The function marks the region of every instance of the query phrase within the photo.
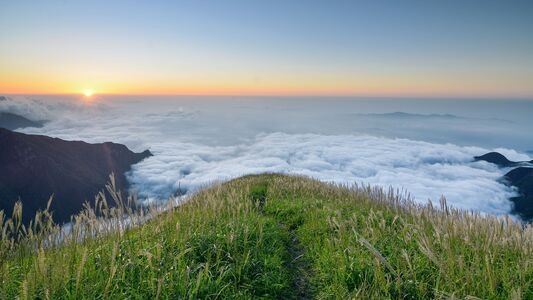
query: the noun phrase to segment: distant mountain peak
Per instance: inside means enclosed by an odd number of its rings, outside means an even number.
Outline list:
[[[477,161],[484,161],[492,163],[497,165],[500,167],[510,167],[515,166],[520,163],[508,160],[505,156],[498,152],[490,152],[480,156],[476,156],[473,158]]]
[[[13,130],[21,128],[32,127],[42,127],[46,121],[34,121],[19,115],[7,112],[0,112],[0,128],[4,128],[6,129]]]
[[[407,118],[428,119],[432,118],[443,119],[461,119],[463,118],[456,115],[455,115],[447,113],[443,114],[426,114],[412,113],[400,111],[395,111],[397,112],[382,113],[378,113],[362,114],[361,115],[373,117],[382,117]]]

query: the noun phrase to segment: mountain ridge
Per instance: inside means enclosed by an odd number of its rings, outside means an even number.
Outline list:
[[[57,138],[39,135],[29,135],[0,128],[0,144],[5,146],[0,148],[0,208],[10,215],[14,204],[20,196],[23,205],[23,220],[31,219],[37,210],[44,209],[50,196],[54,195],[51,209],[54,213],[55,222],[68,222],[71,216],[79,211],[85,201],[94,201],[94,196],[104,188],[110,174],[114,172],[117,185],[120,189],[128,189],[128,184],[124,173],[130,170],[130,166],[152,155],[148,150],[141,153],[135,153],[129,150],[125,145],[108,142],[97,144],[91,144],[81,141],[67,141]]]
[[[0,128],[4,128],[9,130],[13,130],[21,128],[31,127],[35,127],[39,128],[44,126],[45,121],[43,120],[37,121],[31,120],[22,116],[13,113],[7,112],[0,112]]]

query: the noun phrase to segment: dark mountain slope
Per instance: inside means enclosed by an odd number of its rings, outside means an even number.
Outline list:
[[[516,162],[508,160],[505,156],[497,152],[489,152],[489,153],[479,156],[473,157],[477,161],[486,161],[497,165],[500,167],[512,167],[526,165],[532,163],[533,163],[533,161],[528,162],[524,161]]]
[[[36,210],[45,208],[50,195],[54,194],[52,208],[56,222],[64,222],[69,220],[71,215],[78,212],[85,201],[93,201],[97,192],[102,189],[108,180],[108,175],[114,171],[117,184],[121,189],[127,188],[127,183],[124,173],[129,170],[132,165],[151,155],[149,151],[135,153],[131,151],[124,145],[112,143],[91,144],[80,141],[68,141],[44,136],[23,134],[0,128],[0,209],[11,215],[12,207],[19,196],[23,201],[23,217],[25,221],[34,216]]]
[[[516,213],[525,220],[533,220],[533,168],[525,167],[520,167],[510,171],[505,175],[505,179],[512,185],[518,187],[520,196],[510,199],[514,202],[514,212]]]
[[[33,121],[21,116],[15,114],[4,112],[0,112],[0,128],[5,128],[11,130],[28,127],[42,127],[44,123],[44,121]]]
[[[477,161],[486,161],[497,165],[502,168],[513,167],[517,167],[505,174],[503,179],[506,184],[517,187],[518,188],[519,196],[510,199],[513,203],[513,209],[512,213],[520,216],[524,220],[529,222],[533,220],[533,161],[526,161],[516,162],[508,160],[505,156],[497,152],[491,152],[484,155],[473,157]]]

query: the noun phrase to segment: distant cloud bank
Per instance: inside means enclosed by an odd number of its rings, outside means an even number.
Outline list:
[[[233,105],[231,109],[224,102],[213,105],[191,102],[186,103],[138,101],[84,104],[70,100],[36,100],[21,98],[0,102],[0,111],[7,111],[36,119],[51,120],[42,128],[27,128],[23,132],[49,135],[70,140],[84,140],[90,142],[112,141],[125,144],[133,150],[140,151],[149,148],[154,155],[138,164],[127,175],[134,189],[140,196],[163,201],[178,191],[192,191],[216,181],[228,180],[242,175],[269,172],[305,175],[328,182],[370,184],[407,190],[418,202],[438,201],[443,194],[454,207],[502,215],[510,211],[512,203],[508,200],[517,192],[498,181],[505,171],[485,162],[473,162],[473,156],[496,150],[515,160],[528,160],[528,156],[510,149],[488,149],[481,147],[465,147],[450,143],[434,143],[409,139],[378,136],[365,133],[335,134],[313,130],[306,132],[294,126],[306,121],[311,129],[315,121],[298,119],[300,112],[286,107],[276,108],[269,104]],[[294,114],[294,123],[280,123],[276,116],[289,112]],[[333,131],[346,125],[327,119]],[[264,114],[272,115],[272,125],[265,121]],[[433,115],[441,122],[444,115]],[[398,113],[390,115],[397,120]],[[387,118],[386,113],[378,118]]]

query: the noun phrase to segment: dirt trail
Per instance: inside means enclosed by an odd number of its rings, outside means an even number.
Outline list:
[[[293,281],[293,287],[295,290],[297,295],[297,299],[312,299],[312,289],[310,284],[309,279],[311,272],[311,268],[309,262],[305,259],[303,246],[300,243],[294,231],[290,231],[290,240],[287,246],[288,251],[290,259],[288,262],[288,266],[291,270]]]

